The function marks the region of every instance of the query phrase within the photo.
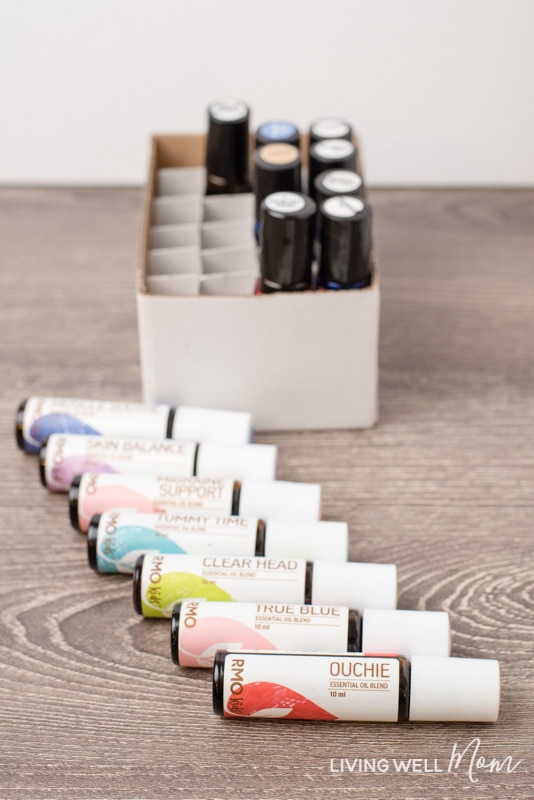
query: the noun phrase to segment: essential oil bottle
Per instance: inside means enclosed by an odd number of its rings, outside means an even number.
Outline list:
[[[357,173],[357,152],[354,144],[350,141],[343,139],[326,139],[312,144],[309,151],[309,163],[308,192],[312,199],[316,199],[315,179],[320,173],[331,169],[352,171]]]
[[[169,511],[157,513],[143,513],[114,509],[92,517],[89,527],[87,541],[89,565],[100,573],[131,573],[140,554],[148,552],[203,555],[215,554],[222,555],[265,556],[269,558],[294,558],[334,560],[348,560],[348,527],[346,523],[335,521],[303,521],[276,519],[266,521],[253,517],[190,514],[180,511]]]
[[[307,562],[302,559],[210,555],[204,556],[148,553],[139,557],[134,572],[133,600],[136,611],[144,616],[157,617],[170,617],[176,603],[187,598],[225,601],[268,602],[346,606],[362,612],[364,607],[396,608],[397,587],[396,568],[391,564],[368,564],[353,562],[321,561]]]
[[[85,472],[103,472],[129,474],[157,472],[186,477],[233,478],[237,480],[269,481],[276,477],[277,449],[274,445],[255,444],[237,445],[222,445],[165,439],[99,436],[91,436],[76,434],[52,434],[41,447],[39,465],[41,483],[51,491],[67,492],[76,476]]]
[[[358,289],[369,285],[372,277],[372,210],[370,204],[360,198],[341,195],[329,198],[321,204],[319,213],[320,245],[318,264],[318,285],[328,289]]]
[[[233,718],[303,719],[321,721],[351,721],[394,722],[417,721],[494,722],[498,719],[500,700],[500,678],[498,661],[491,659],[454,658],[414,655],[410,662],[402,656],[365,654],[252,652],[224,651],[215,654],[213,677],[213,710],[217,714]]]
[[[300,135],[298,127],[291,122],[283,120],[272,120],[264,123],[257,128],[255,135],[255,143],[257,148],[273,143],[284,143],[292,145],[298,148],[300,147]]]
[[[323,201],[330,197],[342,195],[364,199],[365,195],[365,190],[363,180],[361,176],[355,172],[348,170],[342,170],[332,169],[323,171],[317,175],[314,182],[315,188],[316,203],[319,207]]]
[[[208,108],[208,125],[206,163],[207,177],[206,194],[231,194],[251,191],[249,176],[249,108],[242,100],[231,98],[222,98],[212,102]]]
[[[311,288],[312,281],[313,250],[315,227],[316,204],[304,194],[293,192],[277,192],[266,196],[261,205],[260,272],[260,292],[267,293],[278,291],[303,291]]]
[[[309,140],[310,146],[316,142],[330,139],[345,140],[352,141],[353,135],[353,129],[351,124],[345,120],[335,117],[325,117],[314,121],[310,126],[309,131]]]
[[[166,473],[129,475],[106,473],[85,473],[75,477],[69,492],[69,508],[71,524],[76,529],[86,533],[93,515],[114,509],[125,508],[142,512],[185,511],[191,514],[219,514],[233,516],[292,519],[306,521],[319,520],[321,511],[321,488],[319,484],[278,481],[259,482],[191,477],[185,478]]]
[[[52,433],[143,437],[184,439],[221,444],[245,444],[252,439],[252,417],[248,412],[182,406],[174,408],[168,405],[132,402],[37,396],[33,396],[21,401],[16,414],[15,434],[19,448],[30,453],[39,453],[42,444]]]
[[[331,652],[346,652],[403,653],[410,659],[414,654],[448,656],[450,652],[450,633],[449,618],[446,612],[364,609],[362,616],[346,607],[275,603],[228,603],[206,600],[188,599],[174,606],[171,623],[171,656],[174,663],[183,667],[212,667],[216,650],[229,649],[233,652],[244,650]],[[367,649],[363,643],[363,636],[374,645]]]
[[[255,212],[256,216],[255,233],[258,242],[260,238],[261,204],[266,197],[276,192],[301,192],[301,162],[300,151],[291,144],[283,143],[271,143],[256,149],[253,155],[253,188],[255,196]]]

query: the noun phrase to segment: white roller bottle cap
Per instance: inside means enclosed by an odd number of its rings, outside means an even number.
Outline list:
[[[410,659],[414,655],[439,656],[449,656],[451,646],[449,616],[447,612],[436,611],[394,610],[365,608],[363,612],[361,650],[366,653],[397,653]]]
[[[252,418],[250,413],[246,412],[199,408],[180,406],[175,411],[172,427],[172,439],[189,439],[200,443],[207,442],[219,444],[246,444],[252,440]]]
[[[216,478],[229,477],[239,481],[251,480],[256,481],[267,481],[274,480],[276,476],[277,458],[277,448],[273,445],[263,444],[223,445],[204,443],[199,446],[197,454],[196,473],[197,477]]]
[[[321,488],[319,484],[276,481],[256,483],[245,481],[241,486],[239,506],[239,516],[251,516],[266,520],[273,518],[289,519],[306,521],[319,519],[321,511]]]
[[[349,545],[347,524],[343,522],[331,521],[303,521],[275,519],[269,519],[266,524],[265,545],[265,556],[277,558],[299,558],[309,561],[321,560],[344,561],[348,560]]]
[[[336,605],[347,606],[362,613],[363,609],[368,607],[390,609],[395,609],[397,602],[397,583],[396,566],[392,564],[349,562],[342,563],[322,560],[314,562],[313,569],[311,602],[315,605]]]
[[[411,680],[409,721],[420,721],[495,722],[498,716],[500,701],[500,674],[498,661],[490,659],[457,658],[414,656],[411,663]]]

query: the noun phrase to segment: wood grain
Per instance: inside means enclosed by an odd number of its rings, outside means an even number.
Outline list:
[[[450,190],[377,190],[372,193],[382,290],[381,370],[381,423],[372,431],[307,432],[259,435],[256,440],[278,444],[282,479],[317,480],[324,485],[324,517],[349,521],[352,559],[398,563],[401,608],[447,609],[451,615],[454,655],[500,658],[503,684],[501,716],[495,725],[439,724],[315,724],[303,722],[223,721],[211,713],[209,672],[177,670],[170,661],[168,623],[143,620],[133,612],[129,578],[95,575],[87,566],[84,538],[69,527],[65,497],[48,494],[39,484],[35,459],[16,451],[13,434],[14,411],[20,400],[31,393],[131,399],[140,399],[134,288],[141,193],[135,189],[0,189],[1,496],[0,721],[0,797],[6,800],[32,799],[235,798],[279,800],[283,798],[481,798],[532,798],[533,571],[534,463],[534,191]],[[463,748],[479,736],[482,756],[506,761],[501,772],[476,771],[471,783],[465,761],[453,772],[446,771],[455,742]],[[388,759],[385,773],[333,772],[330,765],[358,759]],[[440,773],[395,773],[394,759],[424,759]]]

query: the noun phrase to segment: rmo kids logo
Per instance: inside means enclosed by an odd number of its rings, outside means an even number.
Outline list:
[[[230,679],[230,686],[229,684],[230,696],[228,702],[228,709],[231,713],[240,714],[243,708],[242,694],[244,690],[244,674],[245,658],[233,658],[231,662]]]
[[[105,555],[110,558],[115,558],[115,546],[114,535],[116,534],[119,515],[119,511],[111,511],[105,516],[102,545],[102,550]]]
[[[98,473],[88,473],[85,486],[85,494],[90,495],[95,494],[98,488],[97,482],[98,484]]]
[[[162,608],[161,597],[161,590],[160,583],[162,579],[162,566],[164,559],[162,555],[154,555],[151,560],[149,576],[149,585],[147,589],[147,600],[153,607]]]
[[[198,601],[191,601],[186,604],[185,613],[183,619],[183,623],[186,628],[192,628],[196,626],[197,620],[197,616],[199,604]]]

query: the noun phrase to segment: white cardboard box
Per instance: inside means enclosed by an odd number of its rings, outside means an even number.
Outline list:
[[[141,262],[138,278],[137,300],[143,396],[146,402],[160,402],[252,411],[256,430],[367,428],[376,424],[378,413],[379,286],[375,269],[372,285],[361,290],[278,293],[263,295],[195,295],[193,279],[183,275],[154,275],[149,249],[154,206],[153,201],[162,182],[162,169],[201,166],[204,161],[205,137],[196,135],[155,136],[152,141],[152,155],[145,199]],[[165,192],[172,183],[163,172]]]

